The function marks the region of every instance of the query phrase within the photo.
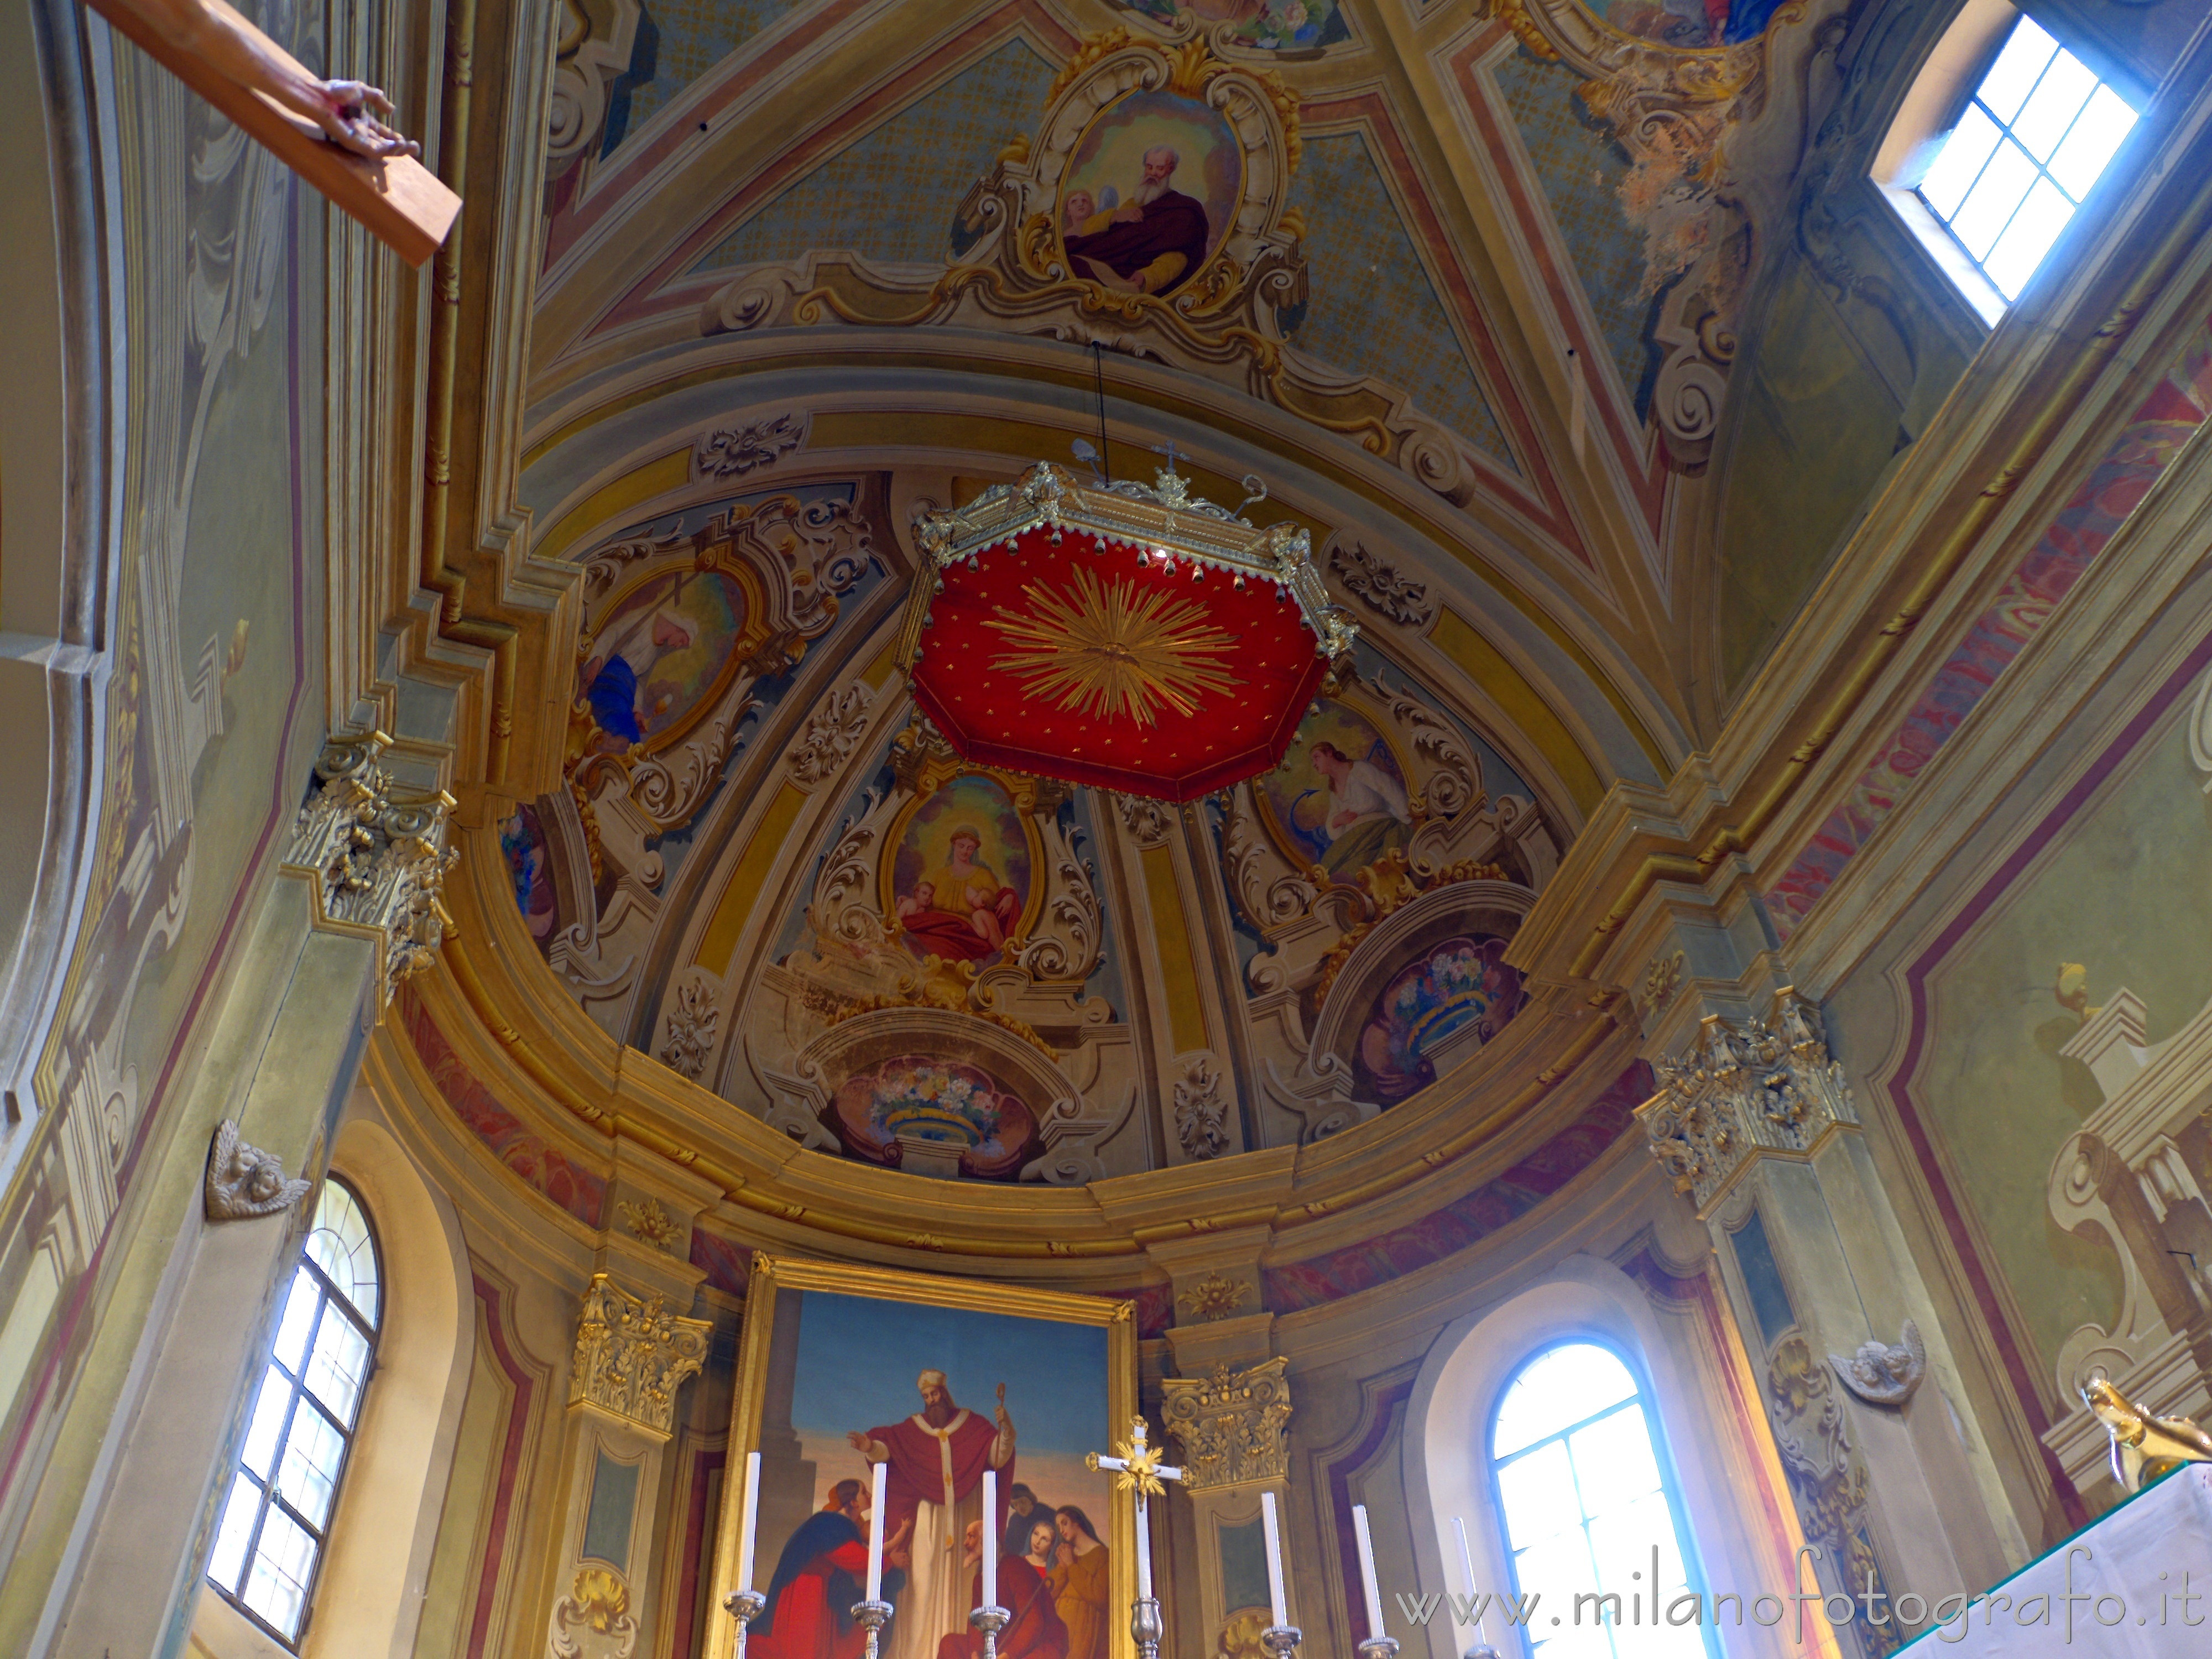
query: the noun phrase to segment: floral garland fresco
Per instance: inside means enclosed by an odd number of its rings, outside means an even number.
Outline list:
[[[1899,799],[2049,618],[2212,411],[2212,321],[2193,334],[2176,364],[2158,383],[1942,667],[1893,736],[1766,895],[1777,931],[1787,939],[1894,809]]]
[[[1559,1192],[1589,1167],[1634,1123],[1634,1108],[1656,1092],[1655,1079],[1649,1065],[1639,1059],[1624,1070],[1577,1119],[1523,1160],[1460,1198],[1404,1226],[1327,1255],[1262,1271],[1263,1305],[1278,1315],[1295,1312],[1372,1288],[1455,1254],[1497,1231]]]
[[[530,1130],[498,1102],[454,1051],[416,992],[404,985],[392,1005],[398,1022],[440,1095],[463,1124],[481,1139],[503,1165],[544,1197],[591,1227],[601,1226],[607,1188],[605,1178],[578,1164]]]

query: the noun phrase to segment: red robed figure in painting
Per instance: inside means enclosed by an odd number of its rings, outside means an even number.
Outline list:
[[[1030,1562],[1019,1556],[1002,1557],[998,1565],[997,1605],[1006,1608],[1012,1616],[995,1644],[1000,1659],[1066,1659],[1068,1633],[1057,1612],[1049,1584]],[[980,1605],[982,1583],[980,1559],[983,1522],[969,1522],[965,1534],[964,1565],[972,1570],[970,1605]],[[941,1638],[937,1659],[980,1659],[985,1648],[980,1631]]]
[[[917,1378],[923,1409],[902,1421],[848,1434],[848,1440],[870,1462],[887,1465],[884,1521],[888,1533],[911,1527],[912,1570],[890,1631],[889,1659],[935,1659],[940,1637],[966,1631],[968,1574],[960,1569],[959,1540],[971,1519],[1001,1527],[1015,1453],[1015,1430],[1005,1407],[1002,1383],[992,1419],[956,1405],[941,1370],[924,1370]],[[982,1474],[990,1467],[1001,1471],[997,1514],[981,1516]]]
[[[748,1659],[855,1659],[865,1651],[865,1632],[853,1619],[849,1609],[863,1596],[866,1568],[867,1486],[858,1480],[846,1480],[832,1488],[827,1505],[799,1526],[785,1546],[768,1590],[766,1606],[749,1630]],[[884,1591],[886,1597],[896,1597],[908,1558],[904,1529],[892,1529],[886,1534]]]

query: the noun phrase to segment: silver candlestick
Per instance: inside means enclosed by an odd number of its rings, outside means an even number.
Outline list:
[[[1159,1645],[1164,1632],[1159,1601],[1155,1597],[1141,1597],[1133,1603],[1130,1630],[1141,1659],[1158,1659]]]
[[[738,1626],[735,1652],[736,1659],[744,1659],[750,1622],[764,1610],[767,1601],[766,1596],[753,1589],[731,1592],[724,1600],[724,1607],[738,1621]]]
[[[1479,1638],[1476,1643],[1469,1647],[1462,1656],[1462,1659],[1504,1659],[1498,1649],[1486,1639]]]
[[[878,1659],[879,1637],[882,1626],[894,1613],[892,1604],[884,1600],[865,1600],[854,1605],[851,1609],[852,1617],[866,1629],[866,1659]]]
[[[1395,1659],[1401,1646],[1397,1640],[1386,1635],[1376,1635],[1358,1644],[1357,1650],[1362,1659]]]
[[[969,1621],[983,1633],[984,1644],[984,1659],[997,1659],[997,1638],[1011,1620],[1012,1615],[1008,1608],[992,1605],[974,1608],[969,1614]]]
[[[1302,1631],[1297,1627],[1286,1626],[1273,1626],[1264,1629],[1261,1634],[1261,1644],[1273,1659],[1292,1659],[1302,1639]]]

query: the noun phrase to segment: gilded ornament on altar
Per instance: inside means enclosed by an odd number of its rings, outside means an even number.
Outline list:
[[[2107,1430],[2112,1440],[2112,1464],[2114,1478],[2124,1492],[2135,1492],[2183,1462],[2212,1462],[2212,1437],[2188,1417],[2154,1417],[2147,1409],[2122,1394],[2108,1378],[2097,1375],[2082,1385],[2081,1392],[2085,1403]]]
[[[568,1405],[586,1406],[606,1412],[665,1439],[672,1431],[674,1397],[680,1384],[701,1370],[712,1328],[711,1322],[671,1315],[661,1295],[640,1299],[614,1285],[606,1273],[596,1273],[584,1294],[574,1351]]]
[[[1162,1417],[1164,1427],[1184,1445],[1186,1480],[1194,1492],[1287,1478],[1288,1461],[1287,1425],[1292,1411],[1286,1376],[1287,1358],[1276,1357],[1241,1372],[1232,1372],[1224,1363],[1206,1379],[1163,1379]]]
[[[1026,587],[1027,615],[1002,607],[985,626],[1002,635],[1011,647],[991,665],[1015,674],[1030,696],[1099,718],[1127,719],[1149,727],[1167,710],[1185,718],[1195,713],[1200,696],[1232,692],[1238,682],[1221,664],[1237,653],[1237,640],[1205,621],[1205,611],[1193,601],[1158,589],[1140,592],[1128,578],[1101,580],[1090,570],[1077,570],[1072,591],[1036,583]]]

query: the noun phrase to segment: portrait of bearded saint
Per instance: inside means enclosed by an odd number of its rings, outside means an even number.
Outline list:
[[[850,1432],[847,1437],[870,1463],[887,1464],[884,1522],[888,1535],[910,1525],[909,1576],[887,1632],[886,1659],[937,1659],[941,1638],[967,1632],[971,1572],[963,1571],[961,1546],[969,1522],[981,1520],[982,1474],[988,1468],[1000,1470],[999,1510],[986,1523],[1000,1528],[1015,1456],[1015,1430],[1006,1408],[1004,1384],[1000,1385],[992,1423],[956,1405],[941,1370],[927,1370],[917,1377],[923,1408],[901,1422]]]
[[[1129,292],[1160,294],[1194,272],[1204,258],[1211,240],[1211,228],[1205,204],[1174,188],[1171,181],[1182,158],[1171,145],[1159,144],[1146,149],[1142,158],[1143,176],[1127,203],[1115,210],[1094,214],[1063,241],[1078,270],[1109,288]]]

